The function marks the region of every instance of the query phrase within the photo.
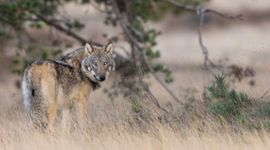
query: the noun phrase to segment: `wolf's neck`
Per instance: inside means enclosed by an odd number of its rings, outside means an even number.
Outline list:
[[[87,56],[85,53],[83,48],[80,48],[72,52],[67,54],[61,58],[61,61],[65,62],[71,66],[75,68],[80,69],[81,65],[81,61]]]
[[[100,88],[101,85],[97,82],[95,82],[89,79],[90,83],[91,82],[93,89],[94,90]]]

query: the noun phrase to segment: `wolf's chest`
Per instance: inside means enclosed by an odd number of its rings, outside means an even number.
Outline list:
[[[59,107],[69,107],[73,106],[74,102],[79,101],[82,99],[83,99],[87,100],[90,93],[92,89],[91,84],[82,81],[82,82],[77,83],[73,85],[68,88],[63,87],[63,85],[60,85],[58,89],[57,99],[57,103]]]

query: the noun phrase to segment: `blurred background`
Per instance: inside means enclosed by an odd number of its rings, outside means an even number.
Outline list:
[[[111,1],[101,0],[90,1],[64,0],[33,1],[27,0],[4,1],[0,3],[0,95],[0,117],[17,108],[19,112],[23,112],[20,85],[23,69],[30,61],[41,59],[55,59],[82,46],[86,42],[104,45],[109,41],[114,41],[117,63],[117,67],[106,83],[102,83],[102,87],[90,95],[89,102],[89,116],[93,122],[105,122],[112,118],[125,118],[125,112],[133,111],[137,112],[141,106],[135,99],[140,99],[124,86],[139,82],[132,79],[135,73],[129,77],[130,68],[134,68],[134,60],[131,55],[136,49],[132,48],[124,30],[121,26],[121,20],[117,14],[116,8],[137,40],[154,69],[155,79],[148,69],[143,69],[144,82],[148,84],[151,92],[159,102],[161,106],[173,112],[179,112],[183,110],[183,106],[173,99],[168,90],[172,92],[182,104],[189,103],[190,98],[200,102],[204,101],[204,89],[212,84],[214,75],[222,72],[228,75],[229,87],[245,93],[254,100],[269,100],[268,90],[270,83],[269,73],[270,69],[270,32],[269,28],[270,22],[270,1],[266,0],[180,0],[176,2],[190,6],[195,9],[196,4],[228,15],[234,15],[243,14],[242,19],[227,19],[211,13],[205,13],[204,23],[200,30],[202,34],[203,43],[208,49],[209,59],[221,68],[212,68],[213,72],[204,67],[204,57],[198,39],[199,18],[195,11],[186,11],[182,7],[178,7],[169,1],[138,0],[129,2],[124,0]],[[142,102],[145,107],[151,102]],[[132,83],[120,83],[126,80]],[[117,59],[123,59],[120,63]]]
[[[232,149],[269,149],[270,107],[270,0],[136,0],[132,1],[124,0],[0,0],[0,149],[85,149],[91,147],[95,149],[168,149]],[[65,132],[57,134],[44,134],[31,128],[23,107],[21,91],[21,81],[24,68],[34,60],[47,59],[56,59],[83,46],[87,42],[97,45],[105,45],[110,41],[114,43],[116,68],[107,81],[101,84],[101,87],[91,94],[88,103],[88,123],[87,130],[82,132]]]

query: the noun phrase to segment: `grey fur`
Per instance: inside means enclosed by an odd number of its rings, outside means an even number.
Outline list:
[[[77,104],[83,108],[90,92],[99,87],[99,83],[107,78],[109,73],[114,66],[114,62],[111,56],[111,48],[103,47],[93,47],[91,46],[89,51],[89,44],[88,48],[86,52],[86,48],[81,48],[70,53],[58,60],[48,60],[36,61],[32,63],[25,69],[22,84],[22,90],[25,109],[31,117],[34,122],[44,124],[48,123],[48,125],[52,124],[50,120],[54,120],[56,110],[70,109]],[[82,114],[83,110],[80,111]]]

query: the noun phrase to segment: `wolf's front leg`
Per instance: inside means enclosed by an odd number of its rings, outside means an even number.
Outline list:
[[[69,131],[71,129],[72,121],[71,112],[71,108],[65,108],[63,109],[62,110],[62,116],[61,125],[63,130],[65,131]]]
[[[81,100],[77,102],[77,110],[78,122],[79,126],[81,129],[85,129],[86,127],[86,106],[87,102],[86,104],[86,99],[81,99]]]

